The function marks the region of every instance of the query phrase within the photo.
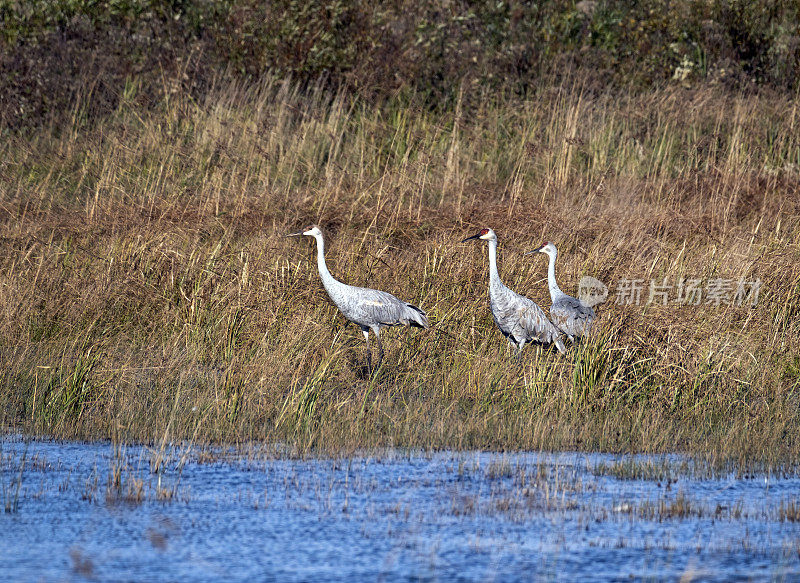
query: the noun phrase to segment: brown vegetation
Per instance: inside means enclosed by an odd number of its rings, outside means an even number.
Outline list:
[[[798,100],[774,95],[733,96],[713,89],[666,89],[631,97],[582,92],[581,83],[565,82],[529,101],[489,100],[471,109],[439,114],[396,101],[377,106],[342,95],[267,80],[256,87],[220,82],[201,103],[179,88],[147,112],[137,106],[134,86],[109,118],[84,126],[79,103],[70,122],[0,143],[0,351],[2,423],[4,427],[65,437],[122,437],[126,439],[273,440],[305,447],[349,449],[382,445],[469,448],[570,448],[627,451],[686,451],[721,459],[793,462],[800,451],[798,320],[800,301]],[[522,255],[546,239],[558,244],[561,288],[574,294],[581,275],[593,275],[611,287],[592,340],[562,356],[527,346],[521,366],[514,365],[487,309],[487,262],[482,250],[457,242],[485,225],[501,236],[500,271],[507,285],[549,308],[544,257]],[[384,368],[372,378],[363,374],[363,338],[340,317],[319,283],[310,242],[280,236],[313,221],[326,230],[330,271],[345,282],[385,289],[427,310],[434,330],[389,330]],[[647,304],[649,281],[676,283],[681,278],[762,281],[756,306]],[[617,284],[626,278],[646,281],[640,305],[616,305]]]

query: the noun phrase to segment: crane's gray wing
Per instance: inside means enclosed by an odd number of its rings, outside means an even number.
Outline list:
[[[357,288],[353,287],[347,302],[347,309],[342,310],[346,317],[360,325],[373,327],[383,325],[410,325],[425,328],[429,326],[427,316],[424,311],[411,304],[402,301],[390,293],[368,288]]]
[[[523,296],[519,296],[523,300],[518,308],[519,320],[519,325],[524,332],[528,341],[535,341],[546,344],[553,343],[560,344],[559,338],[560,334],[559,330],[550,322],[545,313],[535,302]]]
[[[534,341],[544,344],[555,343],[559,350],[563,352],[563,345],[559,339],[560,333],[547,317],[543,310],[533,301],[506,288],[503,292],[497,293],[492,302],[492,313],[497,324],[503,334],[512,337],[517,343]]]
[[[588,334],[595,316],[594,310],[590,307],[584,305],[576,298],[569,296],[563,296],[555,301],[551,306],[550,313],[553,324],[563,332],[571,337],[580,337]]]

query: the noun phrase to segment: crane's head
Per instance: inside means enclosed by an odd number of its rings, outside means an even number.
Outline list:
[[[307,236],[317,236],[322,235],[322,233],[318,226],[314,225],[310,225],[300,230],[300,231],[288,234],[287,237],[304,235]]]
[[[539,252],[543,253],[549,256],[554,256],[557,252],[555,245],[551,242],[547,241],[542,245],[538,248],[532,251],[524,254],[529,255]]]
[[[462,240],[462,243],[471,240],[475,239],[488,240],[495,240],[496,242],[497,238],[493,230],[488,228],[483,228],[480,232],[475,235],[466,238]]]

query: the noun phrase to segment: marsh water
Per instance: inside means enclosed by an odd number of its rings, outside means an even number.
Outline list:
[[[347,458],[299,457],[279,448],[200,449],[187,446],[118,446],[108,443],[65,443],[1,437],[3,511],[0,515],[0,570],[4,580],[185,581],[197,580],[332,581],[702,580],[800,580],[800,480],[796,476],[713,474],[678,456],[657,457],[584,454],[389,451]]]

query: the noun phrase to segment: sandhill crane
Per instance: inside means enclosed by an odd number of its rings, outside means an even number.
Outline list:
[[[563,292],[556,283],[555,274],[555,263],[557,255],[557,250],[553,242],[547,242],[537,249],[525,254],[528,255],[539,252],[549,255],[548,283],[552,304],[550,310],[551,319],[554,325],[574,343],[575,339],[587,335],[596,316],[594,310],[589,306],[584,305],[580,300]]]
[[[498,272],[496,258],[497,238],[493,230],[485,228],[475,235],[467,238],[461,242],[477,239],[489,241],[489,291],[491,312],[498,327],[511,344],[516,345],[518,359],[525,344],[532,341],[542,344],[553,343],[562,354],[566,351],[558,330],[549,320],[541,308],[533,301],[510,290],[501,280]]]
[[[367,344],[368,368],[372,369],[372,362],[369,335],[371,329],[375,335],[379,353],[376,369],[383,359],[383,350],[380,338],[380,329],[384,326],[404,325],[429,328],[428,318],[424,311],[413,305],[402,301],[389,293],[368,288],[364,288],[347,285],[335,279],[330,273],[326,265],[324,254],[324,244],[322,232],[316,225],[311,225],[300,231],[286,236],[297,236],[302,235],[315,237],[317,246],[317,266],[324,286],[330,298],[349,322],[353,322],[361,328]]]

